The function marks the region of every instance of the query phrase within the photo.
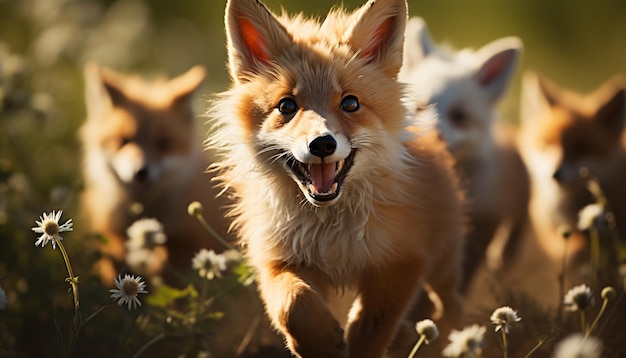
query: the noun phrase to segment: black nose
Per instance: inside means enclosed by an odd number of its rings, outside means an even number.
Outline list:
[[[336,140],[330,135],[325,135],[315,138],[309,145],[310,153],[321,158],[332,155],[336,151],[337,144]]]
[[[148,168],[146,167],[144,167],[140,169],[135,173],[135,180],[138,182],[142,183],[148,180]]]
[[[560,183],[563,181],[564,177],[563,168],[560,167],[556,169],[552,176],[554,180],[555,180]]]

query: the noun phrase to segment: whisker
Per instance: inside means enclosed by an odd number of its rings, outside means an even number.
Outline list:
[[[292,155],[286,152],[282,152],[276,154],[271,157],[270,158],[270,163],[272,163],[272,164],[278,160],[283,157],[293,157]]]
[[[258,156],[266,153],[272,151],[281,151],[281,148],[275,145],[271,145],[273,146],[269,146],[265,147],[258,151],[256,155]]]

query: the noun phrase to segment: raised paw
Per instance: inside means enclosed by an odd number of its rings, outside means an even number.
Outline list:
[[[311,330],[302,336],[297,338],[293,336],[288,337],[288,343],[290,347],[299,357],[306,358],[324,357],[333,358],[342,358],[346,356],[346,349],[347,345],[344,336],[344,332],[336,321],[332,326],[325,326],[310,325]]]
[[[305,358],[327,357],[330,358],[342,358],[346,356],[347,346],[343,330],[338,322],[325,306],[317,305],[313,306],[309,305],[296,305],[291,312],[289,319],[287,339],[290,349],[299,356]]]

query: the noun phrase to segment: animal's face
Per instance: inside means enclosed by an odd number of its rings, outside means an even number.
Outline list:
[[[121,182],[127,185],[140,188],[149,188],[156,183],[169,180],[186,167],[197,144],[194,138],[194,121],[189,97],[199,84],[204,75],[204,70],[197,69],[185,75],[196,79],[181,77],[170,82],[151,85],[102,70],[92,68],[87,71],[88,81],[88,96],[89,119],[86,132],[82,135],[102,152],[109,168]],[[183,79],[190,82],[186,86],[182,86]]]
[[[523,139],[522,149],[530,171],[536,181],[548,182],[565,190],[584,187],[584,180],[581,174],[581,168],[596,177],[606,177],[614,168],[614,160],[620,151],[625,109],[624,90],[617,79],[607,83],[592,94],[585,96],[559,89],[556,85],[529,72],[524,78],[523,87],[521,135]]]
[[[411,97],[412,109],[418,111],[429,105],[434,106],[437,113],[437,125],[440,133],[457,160],[478,158],[488,148],[494,114],[494,105],[507,88],[521,53],[521,42],[516,38],[503,38],[486,45],[477,51],[466,50],[455,51],[437,46],[429,36],[425,22],[420,18],[412,18],[407,25],[404,62],[399,79],[410,84],[412,90]]]
[[[445,141],[451,153],[459,160],[476,158],[482,154],[490,134],[493,114],[492,103],[467,71],[458,69],[452,64],[437,58],[429,58],[424,61],[422,65],[412,73],[413,77],[414,100],[412,109],[418,112],[424,110],[425,106],[433,106],[437,116],[436,122],[439,133]]]
[[[239,138],[225,138],[231,142],[241,140],[251,148],[260,170],[275,178],[287,177],[298,186],[306,200],[315,206],[328,206],[338,202],[348,181],[366,179],[391,160],[404,125],[406,108],[401,104],[402,88],[394,79],[400,66],[406,9],[403,1],[375,1],[350,16],[340,12],[330,14],[323,24],[301,19],[277,18],[256,1],[229,1],[227,12],[230,68],[235,84],[220,106],[220,111],[228,112],[222,117],[236,116]]]
[[[190,150],[190,139],[192,135],[190,119],[181,120],[167,110],[162,112],[136,105],[133,109],[121,107],[113,108],[103,121],[103,125],[99,128],[102,132],[101,145],[109,160],[110,165],[120,180],[126,184],[148,185],[153,182],[159,181],[164,175],[173,171],[183,163]]]

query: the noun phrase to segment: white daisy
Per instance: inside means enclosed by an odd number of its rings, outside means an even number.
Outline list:
[[[213,250],[201,249],[194,257],[192,260],[192,268],[198,271],[200,276],[205,277],[210,280],[216,277],[221,278],[221,271],[226,270],[227,266],[227,257],[222,254],[216,254]]]
[[[427,345],[434,340],[439,336],[439,332],[437,327],[433,321],[429,319],[425,319],[416,323],[415,327],[417,332],[419,336],[424,336],[424,340]]]
[[[59,240],[63,240],[59,233],[63,232],[72,231],[72,220],[70,219],[63,224],[59,226],[59,220],[63,211],[59,210],[58,212],[53,211],[49,214],[43,213],[43,216],[40,216],[40,220],[36,222],[37,226],[30,229],[35,232],[42,234],[35,243],[36,247],[40,245],[43,247],[50,241],[54,250],[56,248],[55,237]]]
[[[578,214],[579,217],[577,225],[578,229],[583,231],[591,228],[596,220],[604,214],[604,209],[603,205],[595,203],[596,204],[591,204],[584,207]]]
[[[117,279],[114,280],[117,289],[112,289],[108,291],[112,293],[110,297],[117,301],[120,306],[125,303],[129,304],[127,309],[131,310],[131,304],[134,308],[141,305],[141,301],[137,297],[139,293],[148,293],[145,289],[146,285],[141,276],[130,275],[126,274],[123,279],[120,274]]]
[[[507,335],[513,322],[518,322],[522,319],[516,314],[518,313],[508,306],[504,306],[496,309],[493,313],[490,318],[491,322],[496,326],[495,331],[498,332],[501,328]]]
[[[452,330],[449,336],[450,344],[446,346],[442,352],[443,357],[464,357],[473,358],[480,357],[482,353],[483,339],[486,331],[486,327],[475,324],[474,325],[466,327],[461,331],[456,330]]]
[[[144,248],[151,248],[158,245],[163,245],[168,240],[164,232],[162,224],[157,220],[153,218],[144,218],[136,221],[130,226],[128,227],[127,232],[128,240],[125,244],[129,250]]]
[[[570,289],[565,295],[563,304],[565,305],[565,309],[569,311],[576,311],[583,310],[593,304],[593,294],[588,286],[583,284]]]
[[[600,358],[602,355],[602,342],[598,339],[592,336],[590,336],[585,339],[584,335],[580,333],[576,333],[569,336],[557,344],[553,358]]]

